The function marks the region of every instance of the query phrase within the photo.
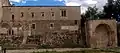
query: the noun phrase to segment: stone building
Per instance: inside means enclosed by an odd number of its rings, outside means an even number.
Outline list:
[[[116,42],[116,24],[115,20],[91,20],[87,22],[86,23],[84,27],[85,28],[84,30],[86,31],[82,32],[81,22],[80,7],[81,6],[13,6],[7,1],[9,0],[0,0],[0,36],[0,43],[6,45],[8,48],[8,46],[12,47],[27,48],[47,47],[81,47],[85,45],[86,45],[89,47],[102,48],[100,47],[116,47],[117,43]],[[111,40],[113,44],[109,46],[108,45]],[[82,33],[84,33],[87,35],[82,35]],[[91,28],[92,25],[94,26],[95,27]],[[96,40],[95,42],[93,41]],[[85,42],[87,43],[82,43]],[[93,24],[91,25],[89,24]],[[95,38],[94,36],[95,34]],[[106,28],[107,27],[109,28]],[[107,41],[104,41],[105,40]]]
[[[116,20],[114,19],[108,20],[110,19],[106,20],[91,20],[87,21],[87,27],[86,28],[88,29],[85,29],[89,31],[86,31],[86,38],[87,36],[86,40],[87,38],[87,43],[90,47],[95,48],[106,48],[113,47],[117,47],[117,29]]]

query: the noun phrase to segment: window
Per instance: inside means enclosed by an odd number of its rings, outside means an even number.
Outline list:
[[[75,22],[76,25],[78,23],[76,19]]]
[[[61,10],[61,15],[62,17],[66,17],[66,10]]]
[[[34,17],[34,12],[31,12],[32,17]]]
[[[49,25],[51,25],[51,27],[53,27],[53,23]]]
[[[21,17],[25,16],[23,14],[25,13],[21,12]]]
[[[12,30],[8,30],[8,34],[10,35],[14,35],[14,31]]]
[[[53,28],[54,27],[54,23],[50,23],[50,28]]]
[[[54,16],[54,12],[53,13],[52,11],[51,16]]]
[[[14,20],[14,15],[12,15],[12,20]]]
[[[9,29],[8,34],[11,35],[11,30],[10,31]]]
[[[13,30],[11,31],[12,35],[14,35],[14,31]]]
[[[44,16],[44,12],[41,12],[41,16],[45,17]]]
[[[32,24],[31,28],[34,29],[35,29],[35,24]]]

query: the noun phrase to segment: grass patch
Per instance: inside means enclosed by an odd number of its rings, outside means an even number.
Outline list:
[[[81,51],[70,51],[60,52],[52,51],[40,52],[31,52],[34,53],[101,53],[103,51],[97,50],[85,50]],[[111,52],[104,52],[107,53],[113,53]]]

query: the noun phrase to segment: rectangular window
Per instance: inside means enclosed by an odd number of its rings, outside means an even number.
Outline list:
[[[54,16],[54,12],[53,13],[52,11],[51,16]]]
[[[12,20],[14,20],[14,15],[12,15]]]
[[[32,17],[34,17],[34,12],[31,12]]]
[[[14,31],[13,30],[9,30],[8,33],[10,35],[14,35]]]
[[[61,15],[62,17],[66,17],[67,15],[66,14],[66,10],[61,10]]]
[[[36,25],[35,27],[35,24],[32,24],[31,28],[34,29],[35,29]]]
[[[21,12],[21,17],[25,16],[23,14],[25,13]]]
[[[54,28],[54,23],[50,23],[50,28]]]
[[[51,27],[53,27],[53,23],[49,25],[51,25]]]
[[[75,22],[76,26],[78,22],[76,19]]]
[[[41,12],[41,16],[44,17],[44,12]]]

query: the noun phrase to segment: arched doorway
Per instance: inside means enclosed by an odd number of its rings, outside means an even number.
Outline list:
[[[109,44],[111,37],[110,39],[110,35],[111,27],[110,29],[109,25],[105,24],[101,24],[97,26],[95,30],[94,39],[95,37],[94,41],[95,40],[94,44],[95,48],[106,48],[110,46]]]

